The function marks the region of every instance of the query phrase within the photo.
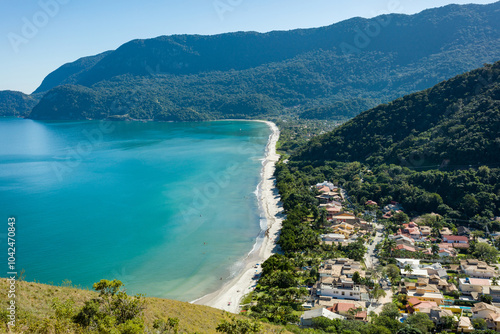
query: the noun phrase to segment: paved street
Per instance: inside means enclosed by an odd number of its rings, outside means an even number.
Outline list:
[[[383,233],[379,232],[383,230],[383,226],[379,224],[373,224],[377,232],[375,237],[373,243],[367,245],[367,253],[365,254],[364,261],[367,268],[375,269],[379,262],[375,255],[375,246],[383,240]],[[373,311],[377,314],[381,312],[383,305],[392,301],[392,292],[391,287],[386,284],[381,285],[386,293],[386,296],[382,298],[378,301],[368,307],[368,312]]]

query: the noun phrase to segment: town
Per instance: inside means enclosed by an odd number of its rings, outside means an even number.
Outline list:
[[[410,220],[401,204],[394,202],[380,208],[375,201],[369,200],[365,203],[366,212],[355,215],[345,190],[326,181],[311,187],[326,215],[327,228],[329,232],[320,236],[321,244],[340,247],[362,240],[368,248],[361,261],[344,258],[334,258],[322,261],[318,271],[318,280],[308,287],[309,294],[303,306],[305,310],[300,319],[301,327],[311,327],[328,319],[352,319],[366,322],[381,313],[396,308],[401,322],[417,314],[423,314],[431,320],[435,329],[464,333],[488,329],[500,331],[500,282],[497,264],[498,250],[491,244],[498,236],[461,225],[456,228],[436,214],[427,214]],[[377,220],[377,211],[382,218]]]

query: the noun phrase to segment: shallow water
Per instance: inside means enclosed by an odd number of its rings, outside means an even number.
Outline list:
[[[213,291],[238,269],[238,262],[251,250],[260,231],[260,217],[255,191],[260,179],[260,173],[270,130],[265,123],[242,121],[179,123],[102,122],[95,121],[73,122],[40,122],[29,120],[6,118],[0,120],[0,218],[6,222],[9,216],[16,216],[16,254],[17,270],[25,269],[26,280],[58,284],[67,279],[78,285],[87,287],[103,278],[123,280],[128,292],[188,301]],[[6,245],[7,223],[4,231],[0,231],[1,244]],[[0,253],[0,262],[7,263],[6,251]]]

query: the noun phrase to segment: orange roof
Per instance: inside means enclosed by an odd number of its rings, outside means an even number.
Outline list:
[[[350,310],[351,309],[356,308],[356,305],[352,303],[338,303],[333,306],[333,307],[327,309],[333,312],[346,312]]]

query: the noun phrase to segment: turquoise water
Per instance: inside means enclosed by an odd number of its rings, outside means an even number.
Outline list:
[[[58,284],[67,279],[74,284],[86,287],[103,278],[123,280],[128,292],[188,301],[214,291],[239,269],[238,264],[254,246],[262,224],[255,192],[260,179],[260,173],[270,130],[264,123],[254,122],[152,123],[126,122],[40,122],[22,119],[0,118],[0,215],[5,231],[0,231],[3,251],[0,255],[0,261],[6,265],[6,247],[7,217],[14,216],[17,222],[16,251],[17,270],[25,269],[26,280]],[[6,276],[6,269],[0,276]]]

